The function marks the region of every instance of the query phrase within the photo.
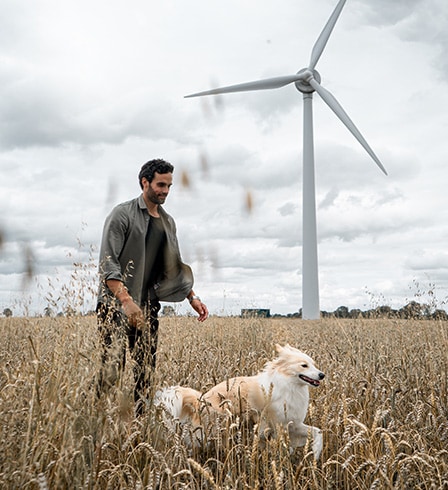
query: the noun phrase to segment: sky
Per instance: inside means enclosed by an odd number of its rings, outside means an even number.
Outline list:
[[[269,308],[273,314],[295,313],[302,307],[302,97],[293,84],[274,90],[187,99],[183,96],[211,88],[295,73],[308,65],[312,48],[336,4],[336,0],[164,0],[34,0],[0,0],[0,313],[8,306],[17,315],[79,301],[86,308],[94,302],[98,253],[104,220],[114,205],[139,196],[138,171],[151,158],[165,158],[175,165],[174,184],[164,208],[176,219],[183,260],[193,266],[196,290],[213,314],[238,314],[242,308]],[[397,309],[416,299],[444,308],[448,293],[448,165],[448,3],[444,0],[348,0],[317,66],[323,85],[339,101],[389,172],[386,177],[318,95],[313,97],[320,298],[320,310],[333,311],[341,305],[365,310],[384,303]],[[191,311],[186,302],[175,306],[180,313]]]

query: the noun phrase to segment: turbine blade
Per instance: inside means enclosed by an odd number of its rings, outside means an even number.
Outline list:
[[[197,93],[186,95],[185,98],[198,97],[198,96],[213,95],[226,93],[261,90],[279,88],[302,79],[303,75],[295,74],[294,75],[290,75],[271,78],[224,87],[214,89]]]
[[[340,0],[330,17],[318,38],[312,50],[309,66],[310,71],[314,69],[326,45],[346,1],[347,0]]]
[[[388,174],[381,162],[357,128],[353,122],[333,95],[323,87],[313,78],[307,80],[324,101],[333,111],[360,143],[375,162],[386,176]]]

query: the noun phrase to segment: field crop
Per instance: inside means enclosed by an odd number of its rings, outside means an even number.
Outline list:
[[[0,489],[289,489],[448,489],[448,322],[401,320],[326,320],[211,318],[203,325],[188,317],[161,318],[158,365],[154,380],[154,388],[180,383],[203,391],[229,377],[254,374],[275,355],[275,343],[288,343],[310,354],[327,377],[318,389],[311,389],[311,403],[306,421],[323,429],[324,447],[320,462],[315,463],[309,446],[290,454],[287,445],[287,433],[266,441],[265,445],[236,418],[206,434],[209,444],[192,452],[182,441],[182,428],[171,429],[165,424],[161,413],[149,404],[146,415],[135,419],[132,401],[132,364],[128,362],[121,384],[113,393],[97,400],[93,389],[100,358],[95,321],[92,317],[63,318],[4,318],[0,320]]]

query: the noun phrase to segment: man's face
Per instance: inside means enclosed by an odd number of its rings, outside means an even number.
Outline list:
[[[169,192],[170,188],[172,184],[173,177],[172,173],[168,173],[160,174],[157,172],[155,172],[154,177],[151,183],[145,178],[142,179],[143,191],[144,197],[148,200],[155,204],[162,204],[164,203]]]

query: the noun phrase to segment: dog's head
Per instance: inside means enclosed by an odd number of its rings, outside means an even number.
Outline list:
[[[278,353],[278,357],[273,361],[273,365],[277,371],[286,376],[294,377],[296,379],[301,383],[316,387],[320,385],[320,381],[324,380],[325,374],[316,368],[313,359],[306,354],[297,349],[292,347],[288,344],[281,346],[277,344],[276,349]]]

